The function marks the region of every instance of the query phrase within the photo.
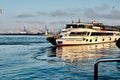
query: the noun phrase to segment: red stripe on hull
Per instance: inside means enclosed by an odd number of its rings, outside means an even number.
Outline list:
[[[56,44],[57,47],[66,46],[74,46],[85,45],[91,45],[89,44]],[[93,44],[95,44],[94,42]]]
[[[109,42],[105,42],[97,43],[85,44],[56,44],[57,47],[66,46],[74,46],[85,45],[89,45],[96,44],[109,43],[114,42],[116,41],[113,41]]]

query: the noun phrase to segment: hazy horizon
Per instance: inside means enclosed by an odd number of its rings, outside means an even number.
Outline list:
[[[23,29],[24,25],[27,29],[31,30],[32,29],[45,29],[45,25],[49,29],[57,31],[58,29],[58,32],[61,28],[65,27],[64,24],[73,22],[71,20],[78,21],[78,19],[81,19],[81,21],[86,22],[91,22],[95,20],[95,21],[110,25],[119,25],[120,23],[120,4],[119,6],[120,2],[119,0],[81,0],[43,0],[1,0],[0,3],[0,7],[3,11],[1,15],[0,13],[0,31],[4,31],[15,30]]]

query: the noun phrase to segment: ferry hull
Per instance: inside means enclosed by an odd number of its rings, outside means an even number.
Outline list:
[[[51,44],[56,45],[56,39],[53,37],[48,37],[47,39]]]
[[[110,41],[112,42],[107,42],[95,43],[83,44],[56,44],[55,46],[59,47],[66,46],[75,46],[86,45],[99,44],[106,43],[110,43],[115,42],[117,41]]]
[[[113,38],[105,37],[104,38],[102,37],[103,38],[99,37],[95,38],[97,37],[91,37],[88,39],[89,38],[85,38],[71,39],[64,39],[60,38],[62,39],[57,39],[56,42],[56,46],[71,46],[84,45],[94,44],[107,43],[113,42],[117,41],[119,37],[111,37]]]
[[[119,36],[113,36],[109,37],[111,36],[107,37],[109,36],[106,36],[102,37],[86,37],[82,38],[84,37],[79,38],[81,37],[77,38],[61,38],[57,39],[53,37],[48,37],[47,40],[52,44],[58,47],[63,46],[71,46],[84,45],[94,44],[107,43],[114,42],[118,40],[119,38]]]

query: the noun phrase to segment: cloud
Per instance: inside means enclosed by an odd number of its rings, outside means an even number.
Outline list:
[[[109,5],[105,4],[104,4],[100,6],[96,6],[95,9],[97,11],[103,11],[110,10],[111,9]]]
[[[108,14],[104,14],[100,15],[101,18],[110,19],[119,20],[120,18],[120,11],[118,10],[112,10],[114,11],[110,11]]]
[[[120,11],[119,10],[115,10],[108,8],[107,8],[103,10],[101,6],[101,8],[99,7],[100,10],[98,10],[95,8],[87,8],[83,11],[83,15],[89,18],[96,19],[111,19],[112,21],[112,19],[116,20],[120,19]],[[104,5],[103,9],[105,7]]]
[[[84,15],[85,16],[89,18],[99,18],[99,14],[91,8],[86,8],[88,9],[85,9],[83,13]]]
[[[68,13],[67,11],[60,10],[56,10],[56,11],[49,13],[52,15],[50,16],[57,17],[67,17],[71,15],[72,15],[72,13]]]
[[[35,17],[35,15],[29,14],[21,14],[14,17],[21,18],[26,18]]]
[[[116,20],[120,19],[120,15],[119,17],[120,12],[119,10],[111,9],[113,8],[108,5],[104,4],[100,6],[96,6],[92,8],[83,8],[85,9],[81,8],[77,7],[79,8],[66,8],[62,10],[58,9],[58,10],[48,12],[40,11],[35,14],[37,15],[29,14],[22,14],[15,16],[18,18],[26,18],[37,17],[41,17],[38,19],[42,19],[44,22],[44,23],[53,24],[61,24],[66,20],[66,21],[70,21],[72,18],[74,19],[78,19],[80,18],[84,20],[85,19],[91,19],[96,20],[101,19],[105,20],[103,19],[109,19],[113,20],[112,19]],[[41,23],[43,24],[43,22],[39,21],[26,21],[23,23],[27,23],[31,24],[33,23],[37,24]],[[56,21],[53,21],[53,17],[54,19]],[[68,20],[69,18],[70,20]],[[62,20],[63,22],[61,22]],[[56,22],[57,21],[59,22]]]
[[[45,22],[34,20],[35,21],[29,20],[17,20],[16,23],[21,23],[28,24],[32,24],[30,25],[36,24],[40,25],[41,24],[45,24]]]
[[[40,12],[42,11],[36,13],[43,16],[47,16],[46,15],[48,16],[50,14],[46,12]]]
[[[55,10],[57,11],[45,12],[37,12],[38,14],[42,16],[55,17],[68,17],[72,15],[73,15],[75,14],[68,11],[62,10]]]
[[[48,24],[65,24],[69,22],[67,21],[53,21]]]

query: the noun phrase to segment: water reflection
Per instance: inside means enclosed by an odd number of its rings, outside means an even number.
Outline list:
[[[120,61],[117,61],[116,66],[117,70],[120,71]],[[119,58],[120,58],[120,56],[116,57]]]
[[[108,50],[110,50],[115,47],[115,43],[103,43],[105,44],[100,44],[88,45],[74,46],[69,46],[57,47],[51,48],[52,51],[48,53],[48,56],[51,57],[52,56],[53,57],[57,57],[62,59],[63,61],[73,63],[71,62],[75,62],[83,60],[95,60],[99,58],[101,58],[105,56],[106,56],[108,55],[104,53]]]
[[[56,48],[57,47],[53,46],[48,48],[49,50],[48,51],[48,55],[47,53],[48,57],[56,57]]]

